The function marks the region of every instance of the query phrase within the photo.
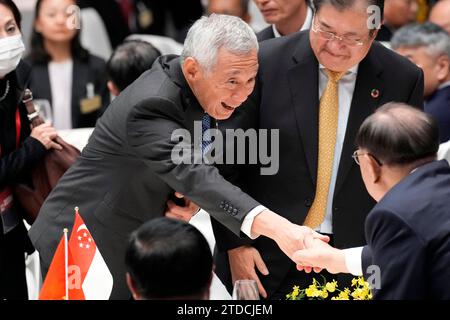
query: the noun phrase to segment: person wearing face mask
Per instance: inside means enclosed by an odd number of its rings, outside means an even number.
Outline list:
[[[0,218],[0,300],[9,299],[28,299],[26,282],[24,253],[30,253],[34,251],[21,218],[22,214],[20,204],[16,201],[12,192],[12,186],[18,182],[27,182],[32,168],[45,154],[47,149],[54,148],[60,149],[59,145],[52,141],[57,135],[55,129],[48,124],[43,124],[34,128],[30,128],[26,109],[21,101],[29,73],[29,68],[21,59],[25,48],[22,40],[20,28],[21,17],[18,8],[11,0],[0,0]]]

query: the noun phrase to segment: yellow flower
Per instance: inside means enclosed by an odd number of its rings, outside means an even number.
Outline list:
[[[341,300],[349,300],[349,294],[348,289],[345,290],[339,293],[338,299]]]
[[[361,286],[366,286],[367,284],[364,279],[363,277],[359,277],[358,280],[358,284]]]
[[[331,293],[335,291],[337,286],[337,281],[335,280],[332,281],[334,282],[328,282],[325,287],[326,287],[326,291],[327,290]]]
[[[305,290],[306,297],[318,297],[322,295],[322,293],[320,289],[319,291],[315,284],[311,285]]]
[[[342,291],[338,289],[338,284],[336,280],[327,283],[325,277],[322,277],[324,281],[320,282],[313,278],[313,283],[305,289],[302,289],[298,286],[294,286],[292,292],[286,295],[287,300],[318,299],[341,300],[368,300],[372,299],[372,292],[369,283],[365,281],[362,277],[352,279],[352,287],[353,291],[348,288],[346,288]]]

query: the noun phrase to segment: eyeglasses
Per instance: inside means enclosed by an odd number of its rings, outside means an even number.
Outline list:
[[[352,157],[358,166],[359,164],[360,166],[359,156],[366,155],[367,155],[373,158],[378,165],[381,166],[383,165],[375,156],[370,153],[362,153],[358,154],[358,150],[356,150],[352,155]]]
[[[317,34],[323,39],[330,41],[335,40],[335,39],[340,41],[344,43],[345,45],[353,47],[360,46],[364,45],[365,41],[360,39],[350,37],[346,36],[339,36],[332,32],[325,31],[321,29],[316,24],[316,17],[315,15],[311,28],[312,31]]]

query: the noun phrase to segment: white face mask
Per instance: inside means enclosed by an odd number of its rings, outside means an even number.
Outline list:
[[[25,47],[22,38],[21,34],[18,35],[7,37],[0,39],[0,79],[11,72],[16,69],[20,61],[25,50]]]

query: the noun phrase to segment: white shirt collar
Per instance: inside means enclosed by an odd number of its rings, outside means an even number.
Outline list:
[[[354,66],[348,70],[347,69],[346,75],[351,74],[357,75],[358,70],[359,66],[359,64],[358,64]],[[319,69],[321,70],[326,69],[322,64],[319,64]]]
[[[312,9],[308,6],[307,9],[307,14],[304,23],[300,29],[299,31],[307,30],[310,29],[312,23],[313,13]],[[273,23],[272,27],[275,38],[281,37],[281,35],[276,28],[274,24]]]
[[[448,81],[444,83],[439,86],[438,89],[439,90],[444,88],[450,86],[450,81]]]

